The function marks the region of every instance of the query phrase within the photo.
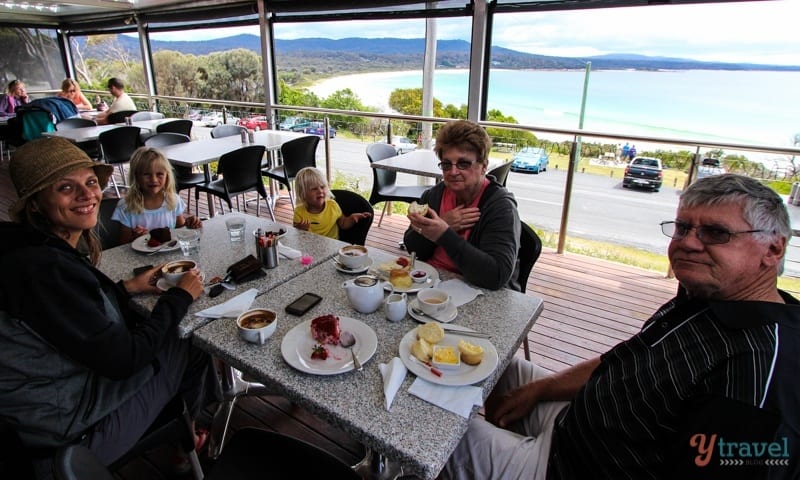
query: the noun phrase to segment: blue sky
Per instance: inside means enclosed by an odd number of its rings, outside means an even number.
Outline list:
[[[564,56],[587,56],[611,53],[632,53],[645,55],[689,58],[706,61],[743,62],[800,66],[800,36],[797,25],[800,14],[800,0],[769,0],[764,1],[698,5],[671,5],[505,15],[498,15],[494,27],[494,44],[533,54]],[[387,21],[322,22],[311,24],[277,24],[275,28],[276,37],[283,39],[310,37],[338,38],[355,37],[377,38],[381,37],[422,38],[426,32],[424,19]],[[151,38],[161,40],[182,40],[223,37],[245,32],[258,35],[258,27],[241,29],[222,29],[190,33],[154,34]],[[470,20],[466,18],[437,19],[437,34],[439,39],[470,39]]]

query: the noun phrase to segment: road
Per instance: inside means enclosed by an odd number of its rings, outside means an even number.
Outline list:
[[[659,224],[662,220],[673,220],[678,203],[679,191],[665,184],[659,192],[621,188],[621,169],[614,178],[580,173],[575,175],[568,219],[568,235],[639,248],[659,254],[665,254],[670,239],[662,234]],[[521,218],[539,228],[554,232],[559,231],[564,201],[564,194],[567,176],[564,168],[556,169],[551,163],[551,169],[538,175],[510,172],[507,185],[517,199]],[[372,182],[372,173],[365,153],[366,143],[338,137],[331,140],[331,157],[334,175],[338,173],[359,179],[359,189],[368,190]],[[789,247],[787,255],[786,270],[794,275],[800,275],[800,247]],[[398,174],[398,184],[414,184],[419,180],[417,176]],[[789,206],[794,225],[800,225],[800,208]],[[325,170],[324,147],[318,149],[318,168]],[[203,128],[195,127],[195,136],[204,135]]]

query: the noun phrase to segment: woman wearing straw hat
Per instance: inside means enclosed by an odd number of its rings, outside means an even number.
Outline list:
[[[117,284],[96,269],[100,255],[99,242],[94,233],[103,190],[114,167],[93,162],[82,150],[62,138],[44,138],[27,143],[16,150],[10,165],[10,175],[20,198],[9,210],[13,222],[0,222],[0,347],[3,353],[0,363],[0,417],[15,427],[23,441],[30,447],[54,447],[81,441],[107,465],[123,455],[143,434],[170,399],[180,392],[195,413],[217,394],[208,357],[190,347],[189,341],[178,339],[175,327],[202,291],[202,284],[197,272],[191,272],[161,296],[148,318],[131,311],[128,300],[131,294],[159,292],[152,282],[158,267]]]

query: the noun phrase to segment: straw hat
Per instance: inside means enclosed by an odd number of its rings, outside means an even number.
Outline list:
[[[18,214],[23,210],[28,199],[38,192],[52,185],[61,178],[76,170],[84,168],[93,168],[98,178],[101,188],[105,188],[113,171],[113,166],[106,164],[94,162],[85,152],[68,140],[58,137],[44,137],[24,144],[15,150],[9,168],[11,179],[17,191],[19,199],[9,210],[10,217],[16,221],[20,220]]]

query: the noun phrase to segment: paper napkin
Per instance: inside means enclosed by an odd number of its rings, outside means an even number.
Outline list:
[[[473,406],[482,406],[483,402],[482,397],[482,391],[479,387],[471,386],[447,386],[434,384],[418,377],[412,384],[409,389],[409,393],[440,407],[466,418],[470,416]]]
[[[440,282],[437,288],[447,291],[456,307],[463,305],[470,302],[483,292],[477,289],[471,287],[461,279],[452,279]]]
[[[215,318],[230,317],[235,318],[245,311],[249,309],[258,293],[258,289],[250,289],[236,296],[221,304],[217,305],[196,313],[195,315],[199,317],[210,318]]]
[[[396,394],[404,380],[407,372],[407,369],[399,357],[394,357],[388,364],[380,363],[379,368],[383,379],[385,398],[385,405],[388,412],[392,402]]]
[[[302,254],[302,252],[287,246],[279,242],[278,245],[278,252],[284,256],[289,259],[298,259]]]

